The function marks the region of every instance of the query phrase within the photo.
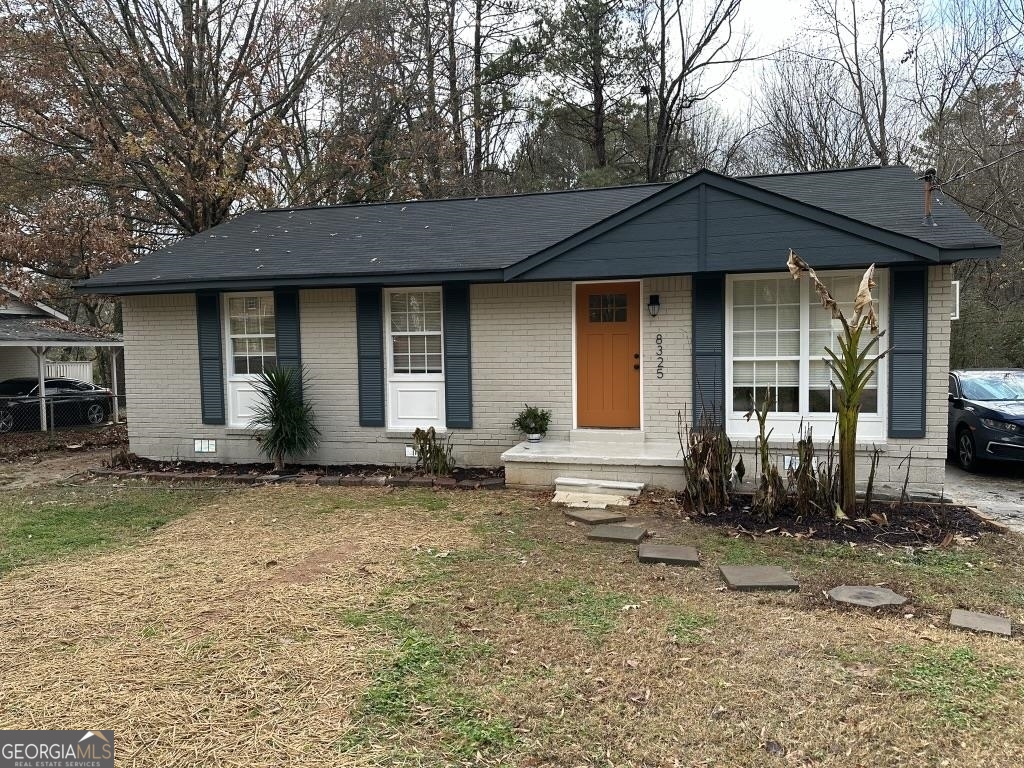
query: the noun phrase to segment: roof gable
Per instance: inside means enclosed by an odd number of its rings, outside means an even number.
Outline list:
[[[713,271],[752,271],[781,268],[784,262],[769,262],[772,253],[785,254],[791,247],[820,267],[854,267],[872,263],[937,262],[949,260],[939,247],[891,230],[884,229],[754,185],[703,170],[506,269],[506,279],[558,279],[586,274],[590,277],[620,277],[628,274],[674,274]]]
[[[65,321],[69,320],[68,316],[49,306],[40,302],[31,302],[24,299],[20,291],[0,285],[0,314],[7,315],[44,317],[48,316]]]

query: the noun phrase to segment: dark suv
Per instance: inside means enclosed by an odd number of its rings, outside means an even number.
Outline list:
[[[51,405],[50,413],[55,426],[60,427],[75,424],[99,425],[106,422],[112,407],[112,391],[81,380],[61,378],[47,378],[45,382],[46,396]],[[0,433],[14,431],[39,429],[39,413],[38,382],[37,378],[15,378],[0,382]]]
[[[986,370],[972,371],[956,370],[949,374],[949,425],[948,430],[949,450],[963,469],[972,470],[982,461],[1024,461],[1024,370]]]

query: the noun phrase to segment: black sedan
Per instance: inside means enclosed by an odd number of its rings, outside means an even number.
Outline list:
[[[48,419],[52,418],[53,424],[58,427],[80,424],[99,425],[106,422],[112,406],[112,391],[87,382],[64,378],[47,378],[45,382],[45,394],[48,401]],[[0,382],[0,434],[17,430],[39,430],[39,403],[38,380],[34,378],[15,378]]]
[[[1000,370],[970,371],[956,370],[949,374],[949,450],[963,469],[972,470],[984,461],[1024,461],[1024,370]]]

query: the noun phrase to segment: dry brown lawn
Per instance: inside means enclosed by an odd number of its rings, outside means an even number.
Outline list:
[[[1024,752],[1024,643],[951,631],[945,619],[953,606],[994,610],[1024,622],[1024,546],[1018,537],[986,534],[980,541],[926,553],[837,547],[793,540],[734,538],[681,521],[656,522],[663,540],[697,543],[706,562],[700,570],[640,566],[631,547],[591,543],[539,494],[285,487],[176,493],[135,485],[100,484],[84,489],[55,488],[0,502],[0,544],[28,534],[3,519],[30,509],[79,506],[99,494],[106,509],[161,503],[168,513],[153,532],[25,558],[0,578],[0,722],[7,728],[114,728],[119,766],[446,765],[585,766],[1016,766]],[[739,594],[722,591],[716,565],[723,562],[775,562],[790,567],[803,584],[800,594]],[[827,605],[821,590],[841,583],[884,583],[912,597],[909,609],[885,614],[840,610]]]

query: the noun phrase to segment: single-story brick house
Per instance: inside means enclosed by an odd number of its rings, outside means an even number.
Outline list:
[[[912,451],[911,487],[935,489],[943,484],[950,315],[953,307],[952,262],[999,255],[1000,242],[950,201],[925,222],[922,184],[906,166],[738,178],[702,171],[676,183],[494,197],[269,210],[244,215],[79,285],[81,291],[122,296],[131,451],[155,459],[259,460],[247,426],[254,373],[271,364],[304,366],[324,440],[309,462],[407,464],[411,433],[418,425],[451,431],[457,459],[464,465],[506,465],[508,482],[542,486],[561,474],[644,481],[673,488],[681,481],[677,412],[692,420],[704,409],[722,419],[741,451],[752,446],[756,426],[743,419],[753,389],[771,388],[776,400],[771,422],[783,455],[802,423],[814,425],[820,443],[832,436],[834,408],[821,349],[834,339],[834,325],[804,282],[785,273],[788,248],[793,248],[828,280],[838,297],[851,301],[861,270],[878,265],[878,308],[891,350],[865,399],[859,443],[882,448],[879,482],[903,480],[898,463]],[[541,444],[525,445],[510,425],[525,402],[553,411],[549,435]]]

